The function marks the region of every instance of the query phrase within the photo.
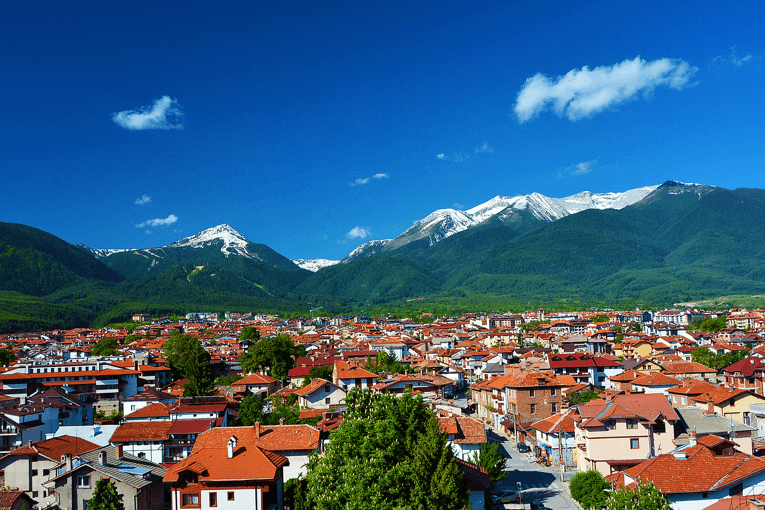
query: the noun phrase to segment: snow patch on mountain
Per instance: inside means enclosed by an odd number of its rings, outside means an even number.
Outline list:
[[[300,259],[296,260],[293,260],[294,263],[303,269],[315,272],[325,267],[329,267],[340,263],[340,260],[316,259]]]
[[[91,248],[83,244],[79,243],[75,243],[75,245],[86,250],[92,254],[95,258],[100,259],[105,258],[113,254],[128,251],[134,251],[130,249],[101,249]]]
[[[195,235],[180,240],[173,243],[168,246],[173,248],[184,247],[199,248],[210,245],[222,240],[221,252],[227,257],[230,255],[239,255],[251,258],[257,258],[255,254],[251,254],[247,249],[247,245],[251,242],[245,237],[227,224],[223,224],[218,226],[207,229]]]

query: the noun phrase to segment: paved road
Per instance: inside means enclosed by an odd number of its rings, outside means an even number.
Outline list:
[[[497,484],[496,492],[506,489],[517,489],[517,483],[521,483],[523,498],[523,505],[517,504],[505,504],[504,509],[528,509],[531,501],[543,503],[547,507],[556,510],[580,510],[579,506],[571,499],[568,487],[568,482],[575,472],[571,471],[566,473],[565,482],[560,482],[560,471],[540,465],[535,460],[532,454],[518,452],[514,444],[505,435],[490,433],[490,440],[499,442],[507,457],[505,470],[509,475]]]

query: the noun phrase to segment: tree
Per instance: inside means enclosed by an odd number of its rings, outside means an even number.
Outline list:
[[[704,346],[695,349],[691,351],[692,361],[707,366],[711,366],[712,360],[714,355],[710,349]]]
[[[252,326],[246,326],[241,329],[240,335],[240,340],[249,340],[255,342],[261,339],[260,338],[259,330]]]
[[[242,426],[251,426],[255,424],[255,422],[262,419],[262,401],[255,395],[248,395],[242,400],[239,412],[239,421]]]
[[[245,353],[241,356],[240,361],[244,373],[250,373],[268,370],[269,375],[278,379],[285,379],[290,369],[294,367],[296,358],[306,354],[305,348],[299,345],[295,345],[288,334],[262,339],[255,344]]]
[[[599,392],[594,390],[588,389],[582,390],[568,393],[567,396],[570,404],[574,405],[586,403],[598,398]]]
[[[97,481],[93,495],[88,504],[88,510],[124,510],[123,496],[116,491],[116,486],[111,480],[101,478]]]
[[[92,350],[93,354],[100,356],[114,356],[120,353],[116,350],[119,344],[116,338],[112,337],[105,337],[100,340],[93,346]]]
[[[573,476],[569,485],[569,488],[572,498],[578,502],[584,509],[601,509],[605,504],[607,495],[606,490],[610,485],[597,470],[588,470],[590,471],[580,472]]]
[[[4,348],[0,348],[0,365],[4,366],[8,366],[12,362],[16,360],[16,356],[12,350]]]
[[[504,471],[506,461],[504,456],[500,451],[498,443],[493,443],[487,442],[480,444],[479,452],[475,452],[471,460],[475,464],[486,469],[488,473],[492,485],[505,478],[508,473]]]
[[[661,491],[658,490],[652,482],[638,479],[634,489],[623,486],[609,496],[606,502],[606,509],[611,510],[671,510],[671,506]]]
[[[196,337],[184,334],[170,335],[170,337],[163,347],[163,351],[167,359],[167,365],[172,371],[175,379],[187,378],[188,382],[184,387],[184,396],[194,396],[206,394],[212,386],[213,381],[212,372],[209,364],[210,355],[202,346]]]
[[[345,420],[333,431],[324,455],[312,457],[309,461],[307,480],[309,499],[319,510],[397,509],[402,508],[460,510],[469,508],[469,485],[433,414],[428,410],[419,396],[415,397],[406,391],[399,399],[392,395],[372,394],[370,390],[353,389],[347,395]]]

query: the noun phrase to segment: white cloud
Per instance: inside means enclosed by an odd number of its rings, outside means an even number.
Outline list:
[[[161,218],[151,219],[138,224],[135,226],[138,228],[154,227],[154,228],[162,226],[168,226],[177,222],[179,218],[175,214],[171,214],[166,218]]]
[[[135,200],[135,204],[138,205],[145,205],[151,202],[152,200],[151,196],[144,194],[139,198]]]
[[[561,117],[565,115],[571,121],[580,120],[627,101],[636,99],[639,93],[648,96],[659,86],[666,86],[679,91],[690,85],[689,80],[699,70],[682,60],[665,58],[648,62],[637,56],[634,60],[625,60],[612,66],[601,66],[591,70],[587,66],[569,71],[566,75],[553,80],[540,73],[526,80],[518,95],[514,110],[520,123],[529,121],[550,106]]]
[[[444,160],[448,159],[446,155],[443,153],[435,155],[437,156],[435,157],[440,160]]]
[[[182,119],[183,115],[181,107],[176,100],[172,100],[169,96],[163,96],[159,99],[155,100],[151,107],[140,107],[136,110],[129,110],[112,113],[112,120],[118,125],[129,130],[162,129],[183,129]]]
[[[359,178],[354,181],[348,184],[352,187],[368,184],[372,179],[378,180],[391,178],[388,173],[377,173],[370,177]]]
[[[483,153],[493,153],[494,149],[486,143],[485,142],[482,146],[478,147],[475,148],[475,152],[476,154]]]
[[[739,68],[745,64],[762,57],[756,57],[750,54],[740,57],[735,45],[730,48],[730,54],[727,56],[717,56],[712,59],[712,65],[732,66],[735,68]]]
[[[349,239],[365,239],[371,235],[369,228],[356,226],[347,233],[346,236]]]
[[[595,160],[587,161],[578,163],[575,167],[571,173],[575,176],[584,175],[592,171]]]
[[[452,206],[454,209],[461,210],[465,209],[465,205],[464,205],[460,203],[454,203]]]

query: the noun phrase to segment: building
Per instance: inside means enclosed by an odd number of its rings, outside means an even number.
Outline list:
[[[87,504],[93,496],[97,480],[108,479],[116,485],[117,492],[122,495],[125,510],[165,510],[163,483],[162,479],[167,469],[144,459],[140,459],[129,454],[124,454],[121,447],[106,446],[77,456],[64,455],[63,459],[52,471],[51,479],[45,484],[55,496],[58,507],[63,510],[87,510]]]
[[[215,441],[209,441],[186,459],[171,467],[165,475],[164,480],[171,487],[171,509],[193,508],[210,509],[219,506],[228,510],[259,510],[272,509],[281,510],[283,506],[283,494],[284,468],[290,464],[286,457],[246,441],[241,441],[232,431],[227,440],[216,436]]]
[[[439,417],[438,420],[442,431],[447,437],[447,441],[458,459],[470,462],[474,454],[480,450],[480,445],[487,442],[486,430],[483,424],[479,421],[467,416],[451,416],[447,417]]]
[[[576,407],[571,416],[575,423],[575,439],[578,450],[577,455],[577,464],[579,472],[595,468],[605,476],[632,466],[661,453],[674,450],[674,424],[680,419],[667,398],[660,394],[622,394],[607,400],[598,399]]]
[[[332,377],[334,384],[346,391],[356,388],[365,389],[370,388],[377,383],[377,374],[364,369],[352,367],[347,361],[336,360],[334,364]]]
[[[49,480],[54,469],[61,461],[62,454],[75,456],[99,448],[99,446],[84,439],[68,436],[64,436],[36,442],[14,450],[0,459],[0,469],[4,474],[4,485],[18,489],[37,501],[43,508],[55,503],[55,495],[50,494],[43,483]]]
[[[301,408],[326,409],[339,407],[345,403],[346,392],[333,383],[324,379],[318,378],[312,380],[308,385],[295,391],[298,396],[298,403]]]

